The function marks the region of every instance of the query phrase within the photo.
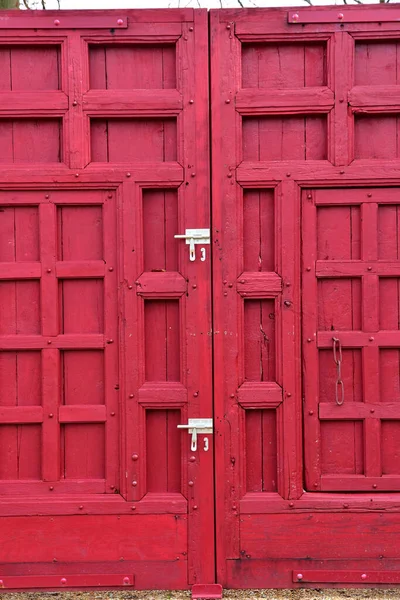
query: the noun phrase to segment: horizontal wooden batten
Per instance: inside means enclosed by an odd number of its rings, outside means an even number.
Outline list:
[[[106,407],[103,405],[65,405],[59,407],[59,423],[100,423],[106,421]]]
[[[342,583],[363,584],[396,584],[400,583],[400,571],[370,570],[359,571],[349,570],[309,570],[299,569],[292,572],[293,582],[304,583],[334,583],[338,584]]]
[[[276,408],[281,404],[283,397],[282,389],[276,382],[245,382],[238,390],[237,395],[239,404],[246,409],[261,409]]]
[[[28,513],[30,515],[98,515],[120,515],[127,514],[132,515],[132,503],[128,502],[120,495],[111,492],[106,495],[99,496],[82,493],[75,495],[71,493],[67,495],[58,494],[50,500],[47,496],[39,496],[40,500],[31,496],[22,498],[18,497],[15,501],[9,497],[0,499],[0,509],[2,516],[24,516]],[[162,494],[148,493],[139,501],[134,503],[134,515],[143,514],[187,514],[187,500],[180,493],[168,493]]]
[[[133,573],[119,574],[108,574],[106,573],[92,574],[69,574],[64,576],[50,575],[6,576],[2,576],[2,589],[24,589],[47,588],[53,589],[60,588],[68,589],[69,588],[75,588],[90,587],[94,588],[111,587],[120,587],[127,588],[134,587],[135,579]]]
[[[398,195],[393,193],[393,188],[399,186],[399,182],[392,182],[390,186],[377,187],[373,186],[369,187],[356,187],[351,189],[351,194],[342,195],[338,193],[337,189],[317,189],[312,192],[313,198],[316,205],[341,205],[345,206],[367,204],[398,204]],[[368,168],[373,170],[378,169],[383,170],[387,167],[397,170],[399,163],[398,161],[386,161],[386,163],[379,161],[366,161],[356,160],[352,165],[355,170]],[[396,261],[372,261],[369,263],[363,263],[367,265],[382,264],[386,263],[394,265]],[[340,261],[344,263],[349,261]]]
[[[106,33],[85,34],[85,40],[91,46],[102,45],[111,45],[113,46],[124,45],[128,43],[161,43],[173,43],[177,42],[182,34],[182,25],[179,21],[185,21],[178,17],[174,23],[172,18],[172,21],[160,23],[159,15],[153,10],[154,17],[148,23],[146,20],[135,15],[134,20],[130,18],[129,30],[118,36],[111,36]],[[193,21],[193,16],[187,20]]]
[[[184,171],[182,165],[175,161],[165,162],[145,162],[140,164],[124,163],[113,163],[112,169],[109,162],[96,162],[90,164],[82,170],[70,170],[62,163],[47,164],[41,163],[29,163],[29,168],[23,162],[19,165],[11,164],[7,165],[7,170],[0,171],[0,183],[2,190],[0,197],[0,204],[14,205],[23,204],[55,203],[61,205],[102,204],[104,200],[86,198],[84,193],[81,197],[69,194],[55,200],[55,197],[45,198],[45,194],[36,190],[44,190],[55,195],[56,191],[77,188],[82,185],[84,189],[106,189],[115,188],[128,177],[139,185],[145,187],[176,188],[181,184],[184,178]],[[10,190],[21,190],[21,189],[33,191],[31,200],[28,196],[20,197],[15,197],[15,191],[10,194]],[[6,202],[1,199],[5,191],[8,195]],[[39,194],[34,199],[34,193]]]
[[[83,109],[88,115],[105,116],[110,115],[110,117],[117,115],[142,116],[146,115],[151,116],[177,116],[183,107],[183,103],[182,96],[179,91],[172,89],[150,90],[140,90],[124,91],[96,90],[90,91],[83,96]]]
[[[387,512],[398,512],[399,508],[398,498],[396,493],[379,493],[371,489],[369,494],[362,494],[347,492],[341,493],[332,493],[304,492],[301,497],[290,502],[286,499],[282,498],[279,494],[270,492],[264,492],[246,493],[240,501],[240,510],[241,514],[251,514],[286,513],[301,512],[305,513],[322,512],[377,512],[380,510]]]
[[[91,349],[104,348],[105,344],[105,337],[101,334],[67,334],[54,337],[45,337],[38,335],[18,335],[0,336],[0,350],[22,350],[54,348],[67,349]]]
[[[400,263],[393,261],[370,261],[366,262],[362,261],[333,261],[326,260],[328,261],[316,261],[316,277],[360,277],[367,274],[376,274],[382,277],[400,277]]]
[[[356,109],[356,112],[363,112],[369,109],[379,110],[381,112],[396,111],[400,110],[400,86],[396,85],[384,86],[358,86],[354,87],[349,91],[348,100],[349,104]]]
[[[334,105],[334,94],[332,90],[327,87],[312,87],[301,89],[243,89],[238,92],[236,96],[236,108],[241,115],[252,115],[274,113],[306,114],[321,113],[325,113],[332,109]]]
[[[0,424],[20,424],[39,423],[43,422],[43,408],[39,406],[19,406],[15,407],[3,406],[0,409]]]
[[[56,276],[63,279],[70,278],[98,278],[104,277],[106,270],[106,266],[104,261],[60,261],[56,263]]]
[[[27,263],[19,262],[0,262],[0,280],[28,279],[37,279],[41,277],[42,269],[41,263],[37,262],[25,262]]]
[[[282,279],[278,274],[271,272],[244,272],[239,277],[237,281],[237,290],[240,295],[252,298],[263,298],[276,296],[278,294],[282,291]]]
[[[356,491],[363,492],[369,492],[374,491],[381,492],[400,491],[400,481],[398,475],[384,475],[381,477],[366,477],[362,475],[351,474],[347,475],[321,475],[321,491],[343,492],[346,491],[352,492]]]
[[[376,185],[378,177],[381,185],[388,187],[400,186],[400,161],[396,159],[387,160],[375,159],[361,160],[357,159],[347,166],[335,166],[327,160],[316,160],[260,161],[256,162],[250,161],[244,161],[236,168],[236,181],[244,187],[260,187],[274,185],[287,177],[295,181],[300,185],[308,189],[312,187],[345,187],[349,185],[367,186],[377,190]],[[353,205],[361,204],[357,197],[345,199],[332,188],[337,197],[329,202],[325,199],[318,200],[316,204]],[[388,203],[393,204],[398,203],[398,199],[392,196]],[[368,202],[377,202],[372,197]]]
[[[172,383],[163,382],[146,383],[138,390],[138,399],[140,404],[145,407],[181,407],[187,403],[187,389],[182,384],[171,382]]]
[[[21,92],[23,91],[4,91],[0,92],[0,118],[14,116],[22,117],[33,116],[44,116],[48,117],[55,116],[62,116],[68,109],[68,98],[64,92],[48,90],[50,91]]]
[[[400,419],[400,403],[384,403],[368,404],[361,402],[350,402],[339,406],[333,403],[319,403],[319,419],[335,420],[337,419],[344,420],[356,420],[368,418],[387,419]]]
[[[55,481],[48,481],[22,480],[9,480],[0,482],[0,496],[14,496],[19,501],[18,496],[24,501],[28,493],[30,497],[36,494],[41,495],[45,493],[50,494],[78,494],[82,493],[91,494],[106,494],[106,484],[104,479],[78,480],[71,479],[71,480],[66,479]]]
[[[137,509],[143,514],[153,514],[160,510],[160,507],[164,507],[165,512],[174,512],[183,513],[187,512],[187,500],[181,493],[166,492],[164,493],[147,493],[136,505]]]
[[[176,188],[183,182],[184,176],[184,168],[177,162],[171,161],[169,162],[146,162],[141,164],[137,164],[118,162],[113,163],[112,170],[110,170],[110,163],[106,162],[93,162],[88,165],[82,173],[82,176],[89,175],[89,179],[97,179],[102,175],[102,180],[119,181],[124,181],[127,177],[136,182],[142,187]]]
[[[29,15],[13,16],[7,15],[0,19],[0,29],[50,29],[56,31],[62,29],[108,29],[112,28],[119,29],[126,29],[128,26],[128,20],[126,16],[116,14],[112,16],[108,15],[67,15],[61,13],[56,19],[52,16],[39,15],[37,16]]]
[[[320,7],[319,9],[305,9],[301,10],[295,9],[290,10],[287,14],[288,23],[293,24],[344,23],[366,23],[370,24],[374,22],[398,22],[400,19],[400,13],[399,9],[386,10],[383,8],[372,8],[366,11],[354,11],[354,7],[349,9],[344,7],[336,8],[327,7],[327,8]]]
[[[317,333],[317,344],[318,348],[332,348],[332,342],[334,337],[339,339],[343,347],[375,347],[400,347],[400,331],[382,331],[371,333],[360,331],[338,331],[322,331]]]
[[[187,290],[187,281],[177,272],[145,272],[140,276],[136,282],[137,290],[137,294],[146,298],[177,298],[183,295]]]

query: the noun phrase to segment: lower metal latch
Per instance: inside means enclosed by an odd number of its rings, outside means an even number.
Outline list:
[[[209,418],[203,419],[199,419],[195,418],[193,419],[188,419],[188,424],[184,425],[177,425],[177,429],[187,429],[189,434],[192,436],[191,441],[191,451],[195,452],[197,449],[197,434],[213,434],[213,419]],[[208,438],[204,438],[204,450],[208,452],[209,446]]]

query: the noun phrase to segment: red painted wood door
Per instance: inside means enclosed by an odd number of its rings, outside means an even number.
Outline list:
[[[400,159],[397,141],[399,100],[398,7],[372,7],[213,11],[211,15],[211,102],[213,157],[214,309],[217,536],[218,578],[226,586],[239,587],[358,586],[400,582],[400,552],[395,538],[399,530],[400,455],[397,449],[400,423],[399,334],[399,209]]]
[[[4,13],[0,26],[0,518],[0,571],[3,588],[89,587],[184,588],[193,583],[214,581],[213,451],[211,433],[207,452],[203,435],[199,435],[197,451],[191,451],[191,436],[176,427],[192,418],[212,418],[211,373],[210,246],[205,246],[205,260],[190,261],[188,244],[173,237],[189,228],[209,228],[209,185],[207,72],[208,50],[207,12],[186,10],[137,11]]]

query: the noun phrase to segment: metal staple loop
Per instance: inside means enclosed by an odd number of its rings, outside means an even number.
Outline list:
[[[340,340],[337,338],[333,337],[333,356],[336,367],[335,397],[336,404],[340,406],[343,405],[345,397],[344,384],[342,377],[341,371],[342,361],[342,346]]]

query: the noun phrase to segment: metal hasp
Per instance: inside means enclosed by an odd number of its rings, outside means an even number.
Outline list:
[[[189,244],[189,253],[190,261],[195,261],[196,258],[195,253],[195,245],[198,244],[206,245],[206,244],[210,245],[210,229],[186,229],[184,234],[178,234],[174,235],[174,239],[185,239],[188,246]],[[206,256],[205,248],[201,248],[201,260],[204,261]]]
[[[197,450],[197,434],[208,434],[213,433],[213,419],[209,418],[203,419],[199,419],[196,418],[192,419],[188,419],[188,424],[184,425],[177,425],[177,429],[187,429],[188,433],[192,435],[191,442],[191,451],[194,452]],[[205,450],[208,450],[208,439],[206,444],[205,442]]]
[[[192,586],[192,600],[200,599],[204,599],[208,600],[215,599],[222,599],[222,585],[218,584],[196,584]]]

